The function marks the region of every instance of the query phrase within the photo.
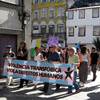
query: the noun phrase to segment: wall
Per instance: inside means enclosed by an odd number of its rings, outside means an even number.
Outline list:
[[[99,25],[100,27],[100,13],[99,14],[99,18],[92,18],[92,9],[85,9],[85,19],[79,19],[79,10],[75,10],[74,13],[74,19],[70,20],[67,19],[66,24],[67,29],[66,27],[67,31],[66,29],[67,33],[67,43],[70,44],[75,44],[79,43],[80,40],[82,44],[92,44],[93,37],[94,38],[96,37],[94,36],[93,35],[93,26],[98,26]],[[81,37],[78,36],[78,30],[80,26],[81,28],[81,26],[85,27],[84,26],[86,27],[86,32],[85,36]],[[74,35],[73,37],[69,37],[68,34],[68,27],[74,27]],[[68,16],[68,12],[66,12],[66,16]],[[99,7],[99,12],[100,12],[100,8]],[[75,28],[76,25],[78,27]]]
[[[29,12],[30,16],[30,20],[28,22],[25,27],[25,40],[27,44],[28,50],[30,50],[31,44],[31,39],[32,25],[32,18],[31,20],[32,14],[32,0],[25,0],[25,11]]]
[[[15,10],[7,8],[1,7],[0,8],[0,27],[10,28],[21,29],[21,23],[18,18],[18,12]]]
[[[18,5],[19,4],[19,0],[0,0],[1,1],[8,3],[14,4]]]

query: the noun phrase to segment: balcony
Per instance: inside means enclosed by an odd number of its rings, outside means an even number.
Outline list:
[[[41,20],[46,20],[48,18],[44,17],[41,17]]]
[[[49,36],[53,36],[54,33],[40,33],[38,34],[32,34],[32,38],[49,38]],[[60,38],[65,39],[66,37],[65,33],[66,34],[65,32],[60,32],[62,33],[55,33],[55,36],[59,36]]]
[[[48,18],[50,19],[54,19],[54,16],[50,17]]]
[[[38,18],[34,18],[34,20],[38,20]]]
[[[59,16],[56,18],[60,19],[64,19],[64,16]]]

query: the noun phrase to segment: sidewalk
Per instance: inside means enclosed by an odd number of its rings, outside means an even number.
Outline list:
[[[50,84],[49,88],[48,93],[45,94],[41,91],[39,90],[43,87],[43,83],[39,83],[37,87],[37,90],[31,91],[31,89],[32,89],[34,85],[33,86],[33,82],[30,82],[28,86],[29,87],[25,87],[21,89],[17,89],[19,83],[19,79],[14,79],[14,84],[15,82],[14,86],[10,86],[7,88],[3,88],[4,85],[6,80],[4,79],[0,79],[0,100],[23,100],[21,99],[28,100],[48,100],[46,99],[51,100],[100,100],[100,76],[99,78],[100,74],[100,71],[98,71],[97,74],[97,78],[95,82],[91,82],[92,78],[92,72],[91,75],[88,76],[88,81],[86,85],[85,86],[85,87],[80,88],[80,92],[77,94],[73,94],[69,95],[65,93],[67,93],[67,88],[69,87],[65,86],[61,86],[61,89],[58,91],[54,91],[55,87],[55,84]],[[79,81],[79,79],[76,80]],[[73,92],[75,91],[74,89]]]

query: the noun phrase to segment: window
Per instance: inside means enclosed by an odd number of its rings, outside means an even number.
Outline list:
[[[33,26],[33,34],[38,33],[39,33],[39,27],[37,26]]]
[[[93,29],[93,35],[96,36],[100,36],[100,26],[94,26]]]
[[[60,24],[58,25],[57,26],[57,32],[60,33],[64,32],[63,26],[64,25]]]
[[[46,3],[46,0],[42,0],[42,3]]]
[[[79,27],[79,32],[78,36],[85,36],[85,27]]]
[[[74,36],[74,27],[69,27],[69,36]]]
[[[49,25],[49,33],[54,33],[55,31],[54,25]]]
[[[42,20],[46,19],[46,11],[41,11],[41,18]]]
[[[62,7],[58,8],[57,12],[58,18],[64,19],[64,8],[60,8]]]
[[[73,19],[74,17],[74,11],[69,11],[68,14],[68,19]]]
[[[48,1],[51,3],[52,3],[55,1],[53,0]]]
[[[49,15],[49,19],[53,19],[54,17],[54,10],[50,10]]]
[[[34,0],[34,4],[38,4],[38,0]]]
[[[79,10],[79,19],[84,19],[85,17],[85,10]]]
[[[46,25],[42,25],[41,28],[41,33],[46,33]]]
[[[98,8],[94,8],[93,10],[92,8],[92,17],[94,18],[98,18],[99,16],[99,9]]]
[[[38,20],[38,12],[34,12],[34,20]]]

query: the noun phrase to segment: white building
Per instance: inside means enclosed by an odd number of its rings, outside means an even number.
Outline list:
[[[69,47],[73,46],[75,47],[80,41],[81,43],[81,45],[79,46],[85,45],[90,48],[95,45],[92,44],[93,38],[100,36],[100,6],[93,6],[91,7],[86,7],[78,8],[70,9],[67,11],[66,12],[66,24],[67,40],[67,45],[68,43]]]

